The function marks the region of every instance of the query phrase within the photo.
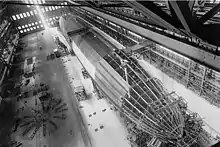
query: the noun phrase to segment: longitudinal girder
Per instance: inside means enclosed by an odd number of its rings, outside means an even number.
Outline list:
[[[129,92],[125,96],[121,98],[122,104],[122,110],[126,116],[130,118],[138,127],[140,129],[162,140],[168,140],[172,141],[175,140],[178,144],[182,146],[186,146],[194,142],[197,136],[192,136],[188,133],[190,135],[185,135],[185,114],[184,116],[180,107],[179,107],[182,100],[174,93],[168,93],[163,87],[160,81],[156,79],[151,77],[137,62],[137,61],[127,54],[122,50],[117,50],[107,55],[104,58],[128,83],[130,86]],[[183,139],[187,137],[186,141]]]

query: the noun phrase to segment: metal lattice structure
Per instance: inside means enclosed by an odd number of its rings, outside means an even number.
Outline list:
[[[161,141],[170,142],[182,147],[186,146],[186,147],[196,142],[202,124],[198,122],[198,126],[192,126],[189,122],[196,122],[196,115],[187,114],[184,105],[180,105],[182,100],[174,93],[168,93],[163,87],[162,83],[158,79],[152,78],[149,74],[145,72],[139,64],[131,57],[122,50],[117,50],[112,53],[105,56],[104,59],[127,81],[130,86],[129,92],[125,96],[121,98],[122,106],[117,106],[117,104],[113,102],[116,106],[121,111],[136,124],[138,129],[142,130],[160,139]]]

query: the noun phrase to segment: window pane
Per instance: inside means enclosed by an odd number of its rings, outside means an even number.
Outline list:
[[[20,19],[20,16],[18,15],[16,15],[17,19]]]
[[[34,23],[31,23],[32,26],[34,26]]]
[[[24,24],[22,27],[23,28],[25,28]]]
[[[38,14],[36,10],[34,10],[34,14]]]
[[[44,8],[41,8],[41,10],[44,14],[45,11]]]
[[[16,17],[14,15],[12,16],[13,20],[16,20]]]
[[[18,28],[19,29],[21,29],[20,25]]]
[[[43,27],[42,23],[40,26]]]
[[[25,26],[26,27],[28,27],[27,23]]]
[[[30,11],[30,14],[33,15],[34,15],[33,11]]]
[[[48,11],[48,8],[46,6],[45,10]]]
[[[49,6],[49,11],[52,11],[51,6]]]
[[[28,24],[29,28],[31,25],[32,24]]]
[[[35,25],[39,24],[37,23],[39,22],[35,22]]]
[[[36,27],[39,28],[39,26]]]
[[[23,30],[21,30],[20,33],[23,33]]]
[[[39,21],[40,24],[43,22]]]
[[[36,29],[36,27],[33,27],[33,29]]]
[[[23,18],[23,16],[24,15],[20,14],[20,18]]]
[[[24,29],[24,33],[25,32],[28,30]]]
[[[27,16],[24,12],[23,15],[24,17],[28,17]]]
[[[29,18],[30,14],[29,11],[28,13],[27,11],[26,13]]]
[[[29,27],[27,30],[28,31],[30,31]]]

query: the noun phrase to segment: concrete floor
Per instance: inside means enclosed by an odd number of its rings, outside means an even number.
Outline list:
[[[71,88],[66,74],[61,61],[59,59],[51,61],[45,61],[46,57],[56,46],[51,36],[50,32],[43,31],[45,32],[40,32],[29,35],[21,39],[24,42],[28,44],[28,45],[24,50],[22,54],[25,59],[31,57],[36,56],[36,62],[41,62],[36,66],[36,70],[39,74],[38,78],[35,78],[34,82],[35,84],[40,83],[44,83],[50,86],[52,94],[56,97],[62,98],[65,103],[67,103],[68,110],[66,114],[68,119],[62,121],[58,123],[60,128],[52,135],[47,135],[45,139],[42,136],[42,131],[39,131],[32,141],[26,137],[21,137],[19,130],[11,136],[16,140],[23,142],[23,147],[41,147],[45,145],[52,147],[87,147],[91,146],[89,137],[87,131],[87,126],[85,126],[81,115],[77,107],[76,99],[73,93]],[[33,96],[28,99],[28,107],[37,107],[34,103],[35,99]],[[40,51],[39,49],[40,45],[44,49]]]

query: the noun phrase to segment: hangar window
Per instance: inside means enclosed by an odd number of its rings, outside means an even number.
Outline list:
[[[32,26],[34,26],[34,23],[31,23]]]
[[[58,6],[55,6],[55,9],[58,9]]]
[[[27,23],[25,26],[26,27],[28,27]]]
[[[21,30],[20,33],[23,33],[23,30]]]
[[[30,29],[31,30],[33,30],[32,26]]]
[[[36,10],[34,10],[34,14],[38,14]]]
[[[39,21],[40,24],[43,22]]]
[[[52,11],[52,9],[50,5],[49,7],[49,11]]]
[[[39,22],[35,22],[35,25],[39,24],[37,23]]]
[[[12,16],[13,20],[16,20],[16,17],[14,15]]]
[[[20,19],[20,16],[18,15],[16,15],[17,19]]]
[[[24,15],[20,14],[20,18],[23,18],[23,16]]]
[[[29,18],[30,14],[29,11],[28,13],[27,11],[26,13]]]
[[[45,7],[45,10],[48,11],[48,7]]]
[[[52,10],[55,10],[55,8],[56,7],[52,6]]]
[[[67,2],[63,3],[66,5],[67,5]]]
[[[33,11],[30,11],[30,14],[33,15],[34,15]]]
[[[45,0],[42,0],[42,3],[45,3]]]
[[[28,30],[24,29],[24,33],[25,32]]]
[[[25,27],[23,24],[22,26],[23,30]]]
[[[42,23],[40,26],[43,27]]]
[[[36,29],[36,27],[33,27],[33,29]]]
[[[30,31],[29,27],[27,30],[28,31]]]
[[[29,28],[31,25],[32,24],[28,24]]]
[[[41,10],[44,14],[45,11],[44,8],[41,8]]]
[[[39,28],[39,26],[36,27]]]
[[[20,25],[18,28],[19,29],[21,29]]]
[[[27,16],[24,12],[23,15],[24,17],[28,17]]]

